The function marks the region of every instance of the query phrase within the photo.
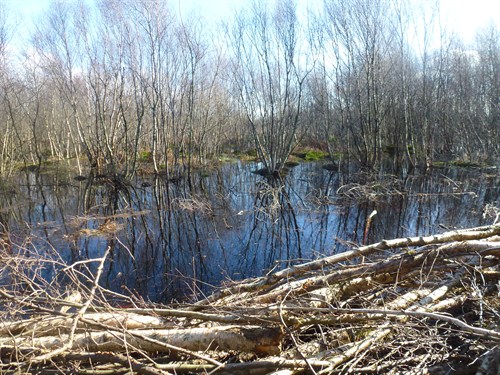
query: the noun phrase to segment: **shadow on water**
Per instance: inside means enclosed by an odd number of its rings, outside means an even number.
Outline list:
[[[102,176],[93,176],[77,181],[66,173],[41,174],[27,171],[8,183],[2,183],[0,191],[0,234],[8,233],[11,241],[35,248],[39,255],[56,253],[66,262],[100,257],[109,246],[112,255],[103,277],[103,287],[155,301],[188,300],[210,291],[212,287],[231,280],[260,275],[304,260],[343,251],[348,247],[362,244],[367,218],[373,210],[377,210],[366,241],[373,242],[383,239],[427,234],[451,229],[492,223],[482,215],[486,204],[498,205],[500,180],[498,174],[489,174],[476,170],[458,169],[437,169],[421,174],[415,172],[402,178],[387,175],[378,177],[375,181],[364,174],[326,171],[319,163],[305,163],[291,169],[285,177],[268,178],[252,173],[258,166],[253,164],[235,163],[225,165],[209,173],[198,173],[189,181],[169,182],[162,178],[138,178],[131,183]],[[56,270],[46,269],[43,275],[49,279],[56,274]]]

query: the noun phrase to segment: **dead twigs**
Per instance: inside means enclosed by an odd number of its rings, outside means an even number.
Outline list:
[[[0,316],[0,371],[21,370],[25,372],[118,373],[155,374],[192,373],[266,374],[281,370],[291,373],[372,373],[435,372],[458,366],[480,374],[496,373],[499,363],[496,355],[500,341],[500,268],[500,225],[449,232],[432,236],[387,240],[295,266],[255,279],[243,281],[223,289],[196,304],[187,306],[153,306],[102,288],[99,281],[109,250],[105,251],[102,257],[68,265],[56,256],[35,258],[22,252],[2,256],[0,300],[4,308]],[[69,280],[71,287],[66,293],[56,281],[42,277],[47,266],[58,270],[55,278]],[[119,308],[121,302],[134,307]]]

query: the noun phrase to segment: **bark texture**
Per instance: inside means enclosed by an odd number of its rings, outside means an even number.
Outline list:
[[[1,304],[10,307],[2,314],[0,322],[0,355],[2,371],[50,372],[63,370],[74,373],[122,373],[153,374],[196,373],[266,374],[277,373],[378,373],[418,371],[436,374],[450,368],[465,368],[469,373],[495,374],[499,371],[498,348],[500,341],[500,297],[498,293],[500,282],[500,225],[449,232],[433,236],[387,240],[285,269],[260,278],[245,280],[223,288],[195,304],[178,306],[154,306],[133,298],[112,293],[99,285],[99,276],[107,256],[94,260],[99,264],[90,285],[88,277],[84,281],[74,272],[76,265],[67,265],[68,274],[75,282],[76,294],[53,296],[33,282],[24,289],[7,285],[0,287]],[[3,267],[14,277],[29,273],[29,259],[11,256],[3,258]],[[130,308],[119,307],[130,303]]]

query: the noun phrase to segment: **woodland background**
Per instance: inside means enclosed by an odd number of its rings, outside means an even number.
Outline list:
[[[13,43],[18,30],[6,3],[0,3],[0,174],[10,174],[14,168],[56,160],[75,159],[80,172],[88,164],[105,173],[135,174],[138,160],[151,161],[155,172],[190,168],[223,153],[254,153],[270,171],[280,170],[290,153],[298,144],[326,150],[337,162],[355,161],[369,167],[377,167],[385,156],[391,157],[395,164],[409,166],[453,159],[468,163],[495,162],[499,157],[500,81],[500,31],[493,23],[479,30],[473,45],[465,45],[458,36],[447,32],[439,22],[439,3],[402,1],[326,0],[320,9],[299,15],[293,1],[258,1],[213,28],[208,28],[201,17],[181,17],[172,11],[169,2],[154,0],[103,0],[91,5],[78,1],[54,2],[38,20],[27,45],[21,51]]]

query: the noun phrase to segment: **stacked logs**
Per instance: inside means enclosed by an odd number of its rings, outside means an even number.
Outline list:
[[[208,297],[193,304],[169,306],[146,304],[107,290],[98,283],[110,249],[100,258],[87,261],[98,265],[92,270],[70,265],[63,268],[73,285],[71,298],[57,293],[54,285],[38,276],[32,257],[3,256],[2,284],[0,296],[4,311],[0,323],[0,369],[5,372],[106,374],[117,373],[157,374],[202,373],[259,374],[409,373],[430,374],[453,373],[500,374],[500,267],[500,224],[454,231],[432,236],[387,240],[298,265],[258,278],[229,284]],[[117,301],[133,304],[132,308],[119,308]]]

